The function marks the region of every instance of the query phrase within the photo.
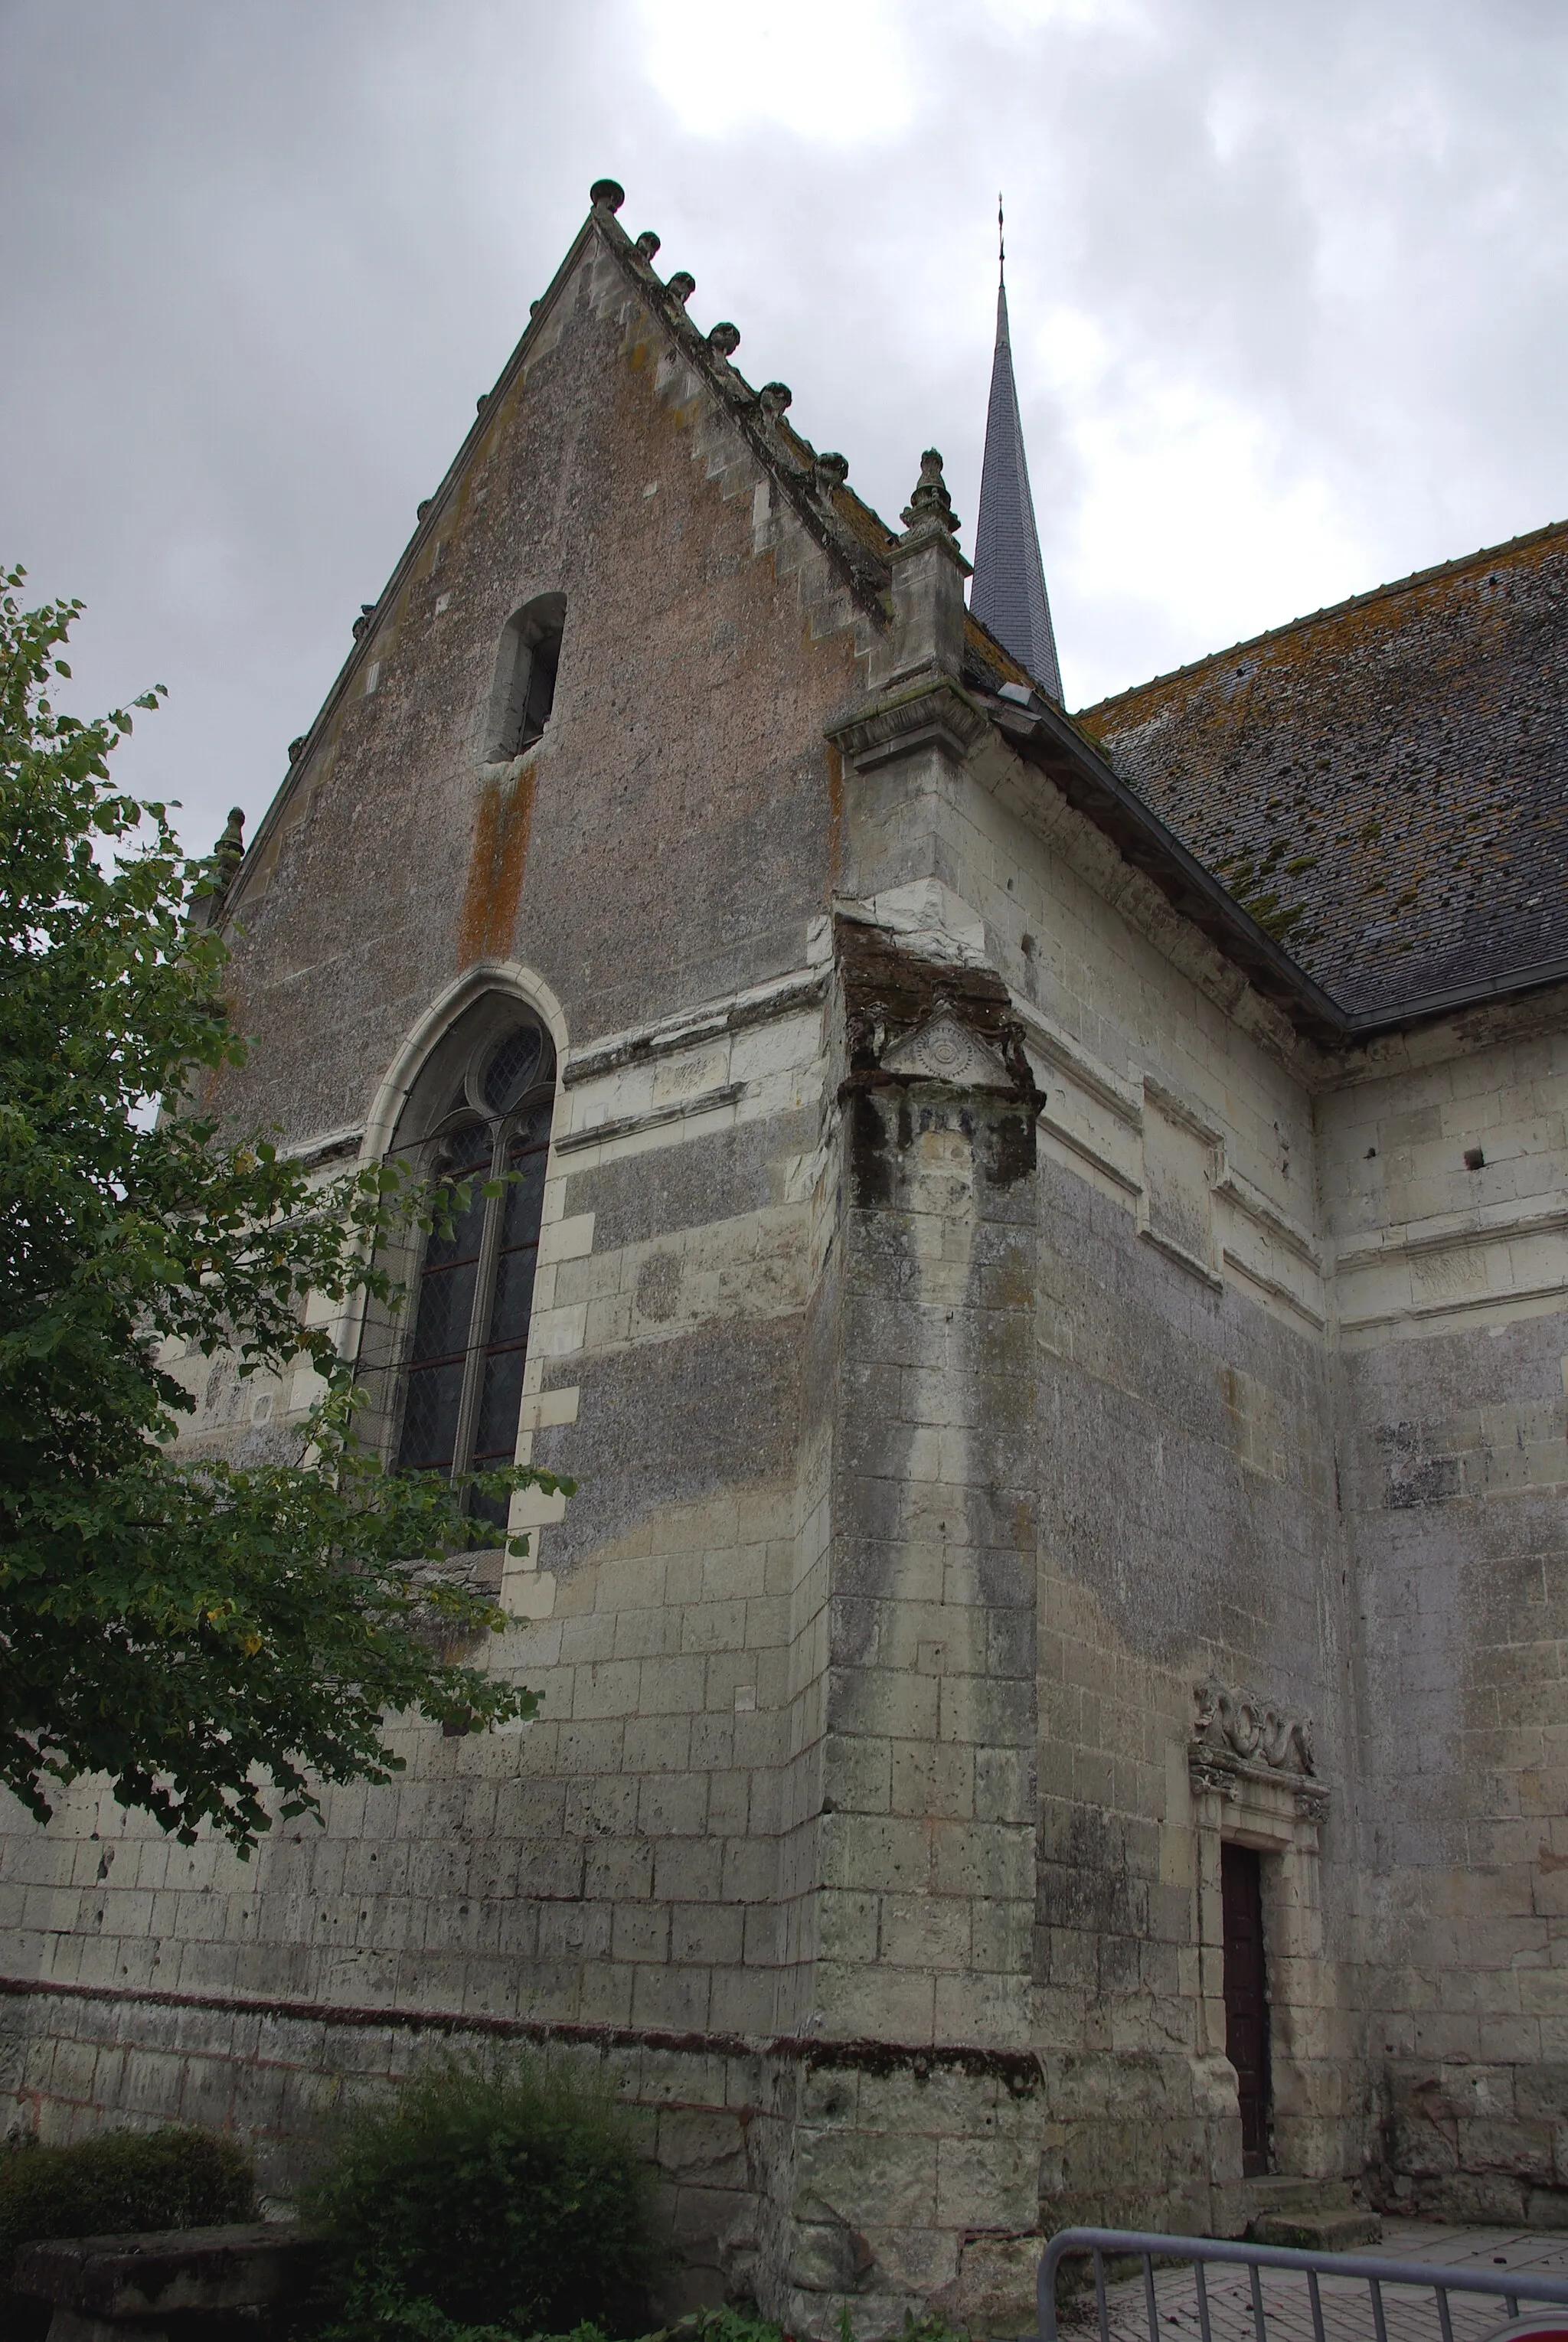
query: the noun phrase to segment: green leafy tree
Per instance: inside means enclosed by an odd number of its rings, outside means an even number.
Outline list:
[[[107,1774],[115,1796],[186,1841],[205,1823],[247,1854],[269,1822],[269,1788],[286,1817],[318,1808],[315,1783],[389,1777],[388,1713],[415,1708],[454,1728],[482,1728],[534,1714],[537,1697],[467,1661],[504,1616],[444,1564],[467,1539],[462,1490],[436,1476],[387,1474],[355,1446],[350,1381],[326,1327],[306,1322],[306,1297],[393,1293],[375,1263],[377,1240],[410,1217],[445,1224],[468,1200],[462,1190],[419,1190],[394,1167],[365,1166],[322,1184],[262,1138],[237,1139],[191,1103],[202,1078],[246,1056],[220,996],[226,947],[195,911],[225,873],[183,858],[163,808],[112,788],[107,759],[133,720],[124,709],[90,723],[56,711],[49,696],[78,603],[23,609],[20,569],[0,575],[0,1777],[41,1820],[56,1788],[88,1772]],[[170,1365],[225,1352],[245,1376],[310,1360],[325,1386],[297,1463],[181,1462],[165,1446],[195,1403]],[[480,1477],[486,1494],[526,1485],[571,1490],[547,1474],[516,1470]]]

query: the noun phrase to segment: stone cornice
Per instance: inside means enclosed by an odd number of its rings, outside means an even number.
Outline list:
[[[986,713],[949,676],[917,680],[866,707],[839,718],[825,727],[827,736],[859,770],[867,770],[892,758],[914,754],[932,746],[960,765],[988,729]]]
[[[1189,1779],[1194,1795],[1217,1794],[1232,1804],[1243,1803],[1248,1787],[1288,1794],[1300,1818],[1320,1823],[1327,1817],[1332,1796],[1326,1785],[1264,1765],[1247,1763],[1230,1753],[1215,1750],[1195,1742],[1188,1749]]]
[[[795,971],[734,995],[705,1002],[644,1027],[634,1028],[584,1043],[566,1058],[561,1076],[563,1087],[570,1089],[624,1067],[699,1046],[731,1033],[800,1013],[821,1003],[826,992],[830,970],[824,965]]]

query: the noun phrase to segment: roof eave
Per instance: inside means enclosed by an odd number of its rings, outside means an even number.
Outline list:
[[[1345,1014],[1347,1038],[1357,1043],[1465,1011],[1476,1009],[1568,983],[1568,956],[1473,980],[1465,985],[1434,990],[1393,1006]]]
[[[1450,1016],[1568,983],[1568,956],[1541,962],[1368,1010],[1348,1010],[1313,980],[1281,945],[1253,919],[1107,762],[1069,716],[1038,696],[1027,709],[985,695],[975,695],[1012,747],[1051,778],[1064,796],[1109,837],[1130,865],[1149,877],[1171,903],[1268,999],[1280,1007],[1304,1038],[1342,1050]]]
[[[1302,1035],[1323,1045],[1340,1045],[1349,1036],[1346,1014],[1237,903],[1090,745],[1069,716],[1038,696],[1028,709],[992,697],[986,712],[1013,748],[1053,781],[1063,796],[1109,837],[1127,862],[1152,881],[1178,912],[1208,938],[1263,996],[1281,1008]]]

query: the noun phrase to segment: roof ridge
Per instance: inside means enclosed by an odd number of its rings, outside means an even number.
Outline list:
[[[721,408],[738,426],[750,447],[784,492],[795,514],[824,549],[839,561],[854,594],[879,614],[887,581],[885,564],[836,507],[835,493],[844,491],[842,477],[822,472],[817,449],[784,415],[792,396],[785,385],[767,385],[782,393],[781,402],[770,407],[764,392],[756,391],[711,335],[703,334],[685,311],[692,281],[684,296],[673,292],[619,223],[610,206],[594,204],[589,223],[642,295],[653,295],[650,307],[695,368]],[[804,459],[798,468],[786,458],[792,444]],[[886,524],[856,496],[855,501],[885,530]],[[738,345],[739,335],[732,326],[730,349]]]
[[[1567,519],[1554,522],[1409,574],[1287,621],[1111,694],[1078,711],[1079,717],[1089,716],[1168,682],[1197,674],[1214,664],[1362,607],[1401,595],[1443,576],[1456,574],[1559,535],[1568,535]]]

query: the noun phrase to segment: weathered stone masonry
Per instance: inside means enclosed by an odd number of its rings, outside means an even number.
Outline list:
[[[1273,2168],[1426,2209],[1560,2221],[1568,2204],[1563,1500],[1568,1472],[1568,1059],[1560,973],[1519,957],[1537,914],[1477,925],[1507,872],[1466,895],[1484,999],[1400,1008],[1400,950],[1354,908],[1363,846],[1318,859],[1324,956],[1216,878],[1213,791],[1237,794],[1257,858],[1289,726],[1248,678],[1242,754],[1220,661],[1073,723],[967,616],[937,458],[895,535],[734,365],[734,329],[701,334],[604,191],[372,613],[227,896],[234,996],[254,1053],[215,1095],[235,1127],[268,1122],[323,1166],[406,1144],[471,1036],[536,1020],[557,1066],[516,1452],[579,1478],[570,1507],[518,1501],[528,1561],[486,1564],[515,1620],[494,1662],[545,1693],[537,1722],[481,1740],[398,1722],[399,1778],[327,1797],[325,1827],[280,1826],[253,1864],[165,1842],[84,1784],[46,1831],[14,1816],[0,1852],[0,2040],[16,2120],[55,2136],[174,2114],[243,2130],[282,2185],[321,2110],[447,2047],[534,2043],[611,2068],[648,2127],[684,2261],[677,2297],[749,2290],[798,2330],[883,2329],[918,2302],[1015,2332],[1042,2231],[1076,2216],[1238,2228],[1254,2207],[1226,2037],[1222,1848],[1257,1855],[1267,1944]],[[292,1453],[308,1378],[263,1387],[193,1359],[191,1453]],[[1544,546],[1516,659],[1493,595],[1479,656],[1498,705],[1563,696],[1563,630]],[[511,622],[564,602],[559,668],[544,732],[517,756],[493,756]],[[1253,667],[1289,676],[1291,725],[1331,741],[1349,653],[1330,613]],[[393,1453],[408,1335],[373,1316],[341,1327]],[[1438,595],[1447,692],[1462,691],[1471,573],[1375,617],[1394,631]],[[1472,810],[1503,786],[1477,738],[1444,786]],[[1376,766],[1355,701],[1356,815],[1405,770]],[[1432,723],[1406,643],[1397,657],[1415,729]],[[1447,911],[1424,959],[1454,978]]]

